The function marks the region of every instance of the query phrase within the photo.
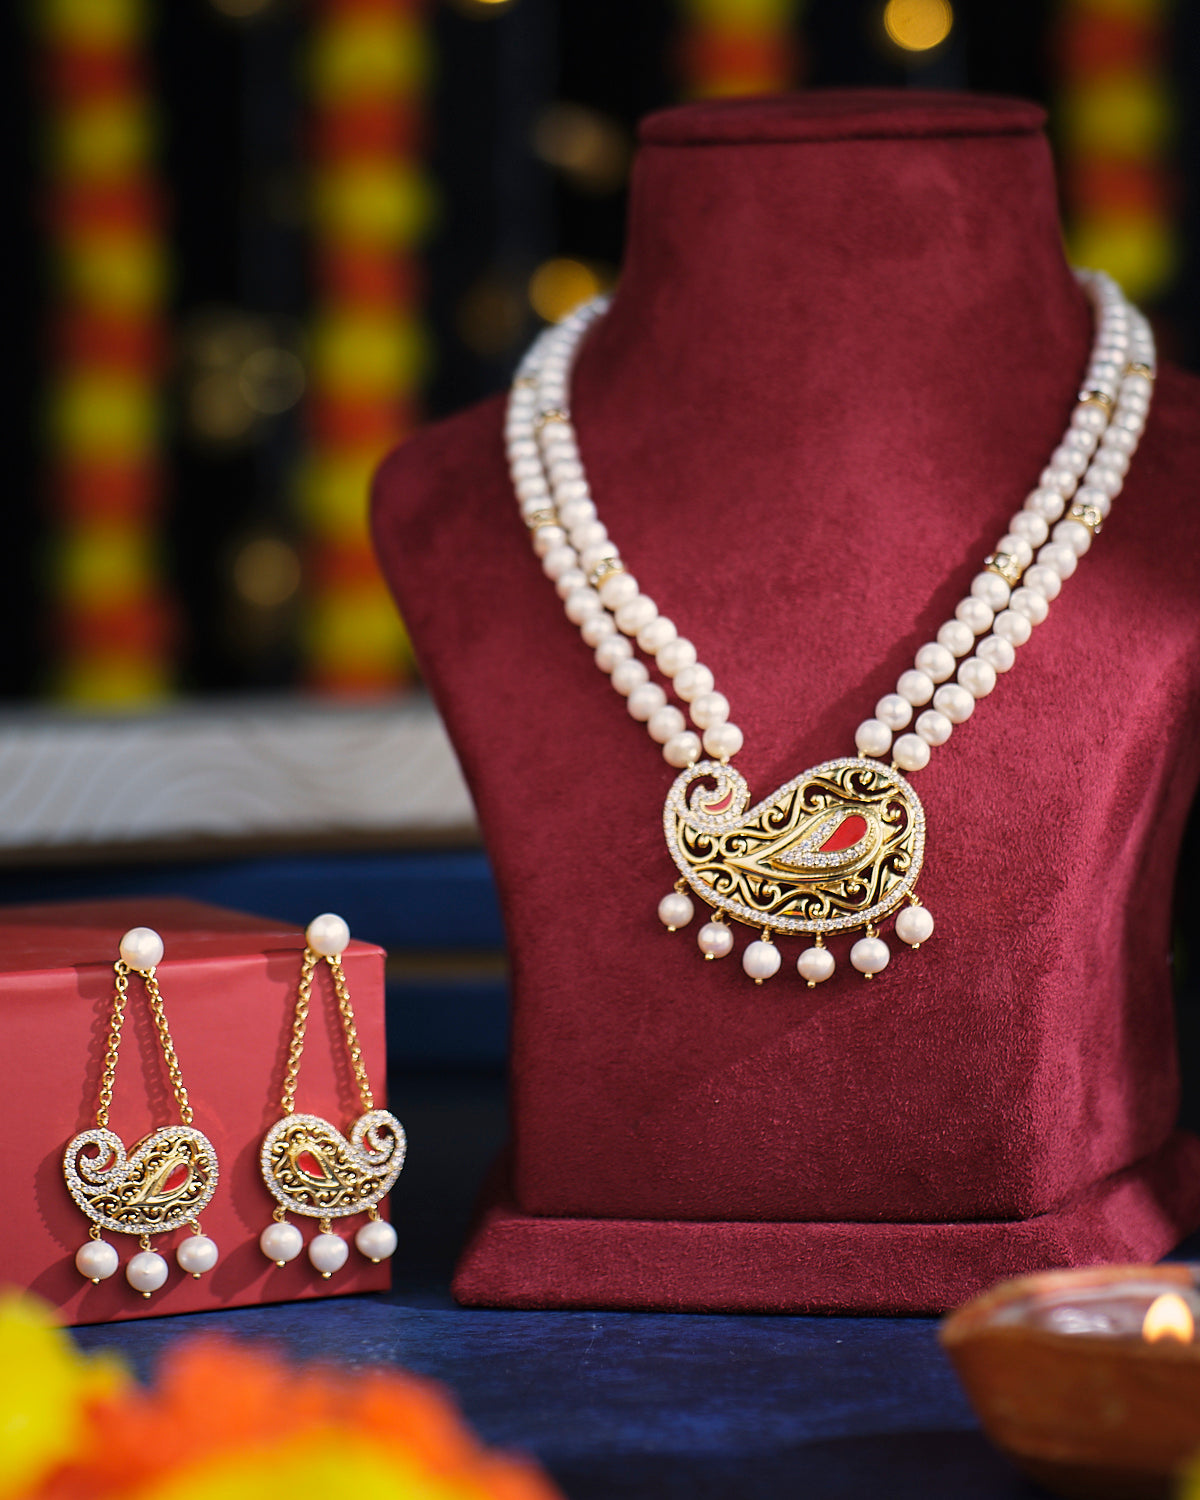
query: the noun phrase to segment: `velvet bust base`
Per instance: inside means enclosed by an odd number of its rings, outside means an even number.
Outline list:
[[[513,971],[512,1156],[462,1265],[459,1295],[496,1304],[895,1309],[943,1306],[999,1275],[1070,1261],[1157,1257],[1200,1222],[1193,1142],[1174,1134],[1179,1099],[1169,975],[1169,901],[1182,824],[1200,771],[1200,513],[1191,501],[1200,461],[1200,384],[1165,367],[1141,447],[1102,534],[994,692],[913,780],[929,818],[921,895],[938,927],[918,954],[893,946],[890,968],[868,985],[852,971],[841,939],[836,978],[810,992],[794,976],[798,942],[782,942],[784,971],[756,990],[736,960],[701,963],[691,930],[666,935],[654,911],[676,875],[661,841],[661,806],[674,774],[595,665],[531,552],[506,473],[499,397],[425,431],[383,464],[374,495],[376,545],[475,798],[504,908]],[[1014,101],[908,92],[831,94],[687,107],[645,121],[633,182],[627,255],[612,308],[581,349],[570,404],[598,510],[639,582],[711,666],[747,739],[737,761],[756,800],[805,768],[853,751],[854,728],[947,617],[1038,476],[1068,419],[1091,341],[1090,311],[1063,258],[1052,168],[1037,109]]]

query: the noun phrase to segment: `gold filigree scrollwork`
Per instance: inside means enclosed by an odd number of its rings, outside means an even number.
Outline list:
[[[269,1130],[262,1144],[261,1161],[265,1184],[284,1209],[310,1217],[344,1217],[374,1208],[394,1185],[405,1160],[406,1138],[402,1125],[390,1112],[380,1109],[365,1113],[354,1123],[349,1141],[323,1117],[300,1113],[286,1115]]]
[[[707,903],[748,924],[785,932],[815,933],[860,927],[877,920],[902,902],[919,874],[924,849],[924,814],[917,796],[901,775],[879,762],[863,758],[848,758],[823,764],[797,777],[746,813],[749,791],[740,773],[714,762],[701,762],[685,770],[675,782],[664,813],[664,828],[672,857],[691,888]]]
[[[128,1154],[121,1138],[111,1130],[99,1127],[81,1132],[68,1144],[64,1156],[64,1172],[69,1191],[80,1208],[96,1223],[115,1231],[139,1236],[170,1232],[194,1221],[211,1200],[218,1184],[217,1154],[208,1138],[191,1126],[167,1126],[142,1139]]]

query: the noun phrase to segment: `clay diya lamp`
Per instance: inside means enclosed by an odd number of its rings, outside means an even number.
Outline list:
[[[1059,1495],[1100,1500],[1155,1500],[1175,1494],[1181,1467],[1200,1454],[1200,1346],[1195,1339],[1195,1322],[1200,1319],[1197,1266],[1169,1264],[1154,1266],[1105,1266],[1049,1272],[1005,1281],[944,1318],[939,1336],[988,1436],[1031,1478]]]

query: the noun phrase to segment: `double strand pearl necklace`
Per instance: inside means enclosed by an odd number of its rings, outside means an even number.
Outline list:
[[[920,771],[996,685],[1091,545],[1119,491],[1146,422],[1155,376],[1155,349],[1148,323],[1104,273],[1076,273],[1094,306],[1096,329],[1089,365],[1067,429],[1038,480],[948,620],[854,733],[858,753],[807,770],[750,809],[748,784],[731,763],[744,738],[695,647],[640,589],[597,513],[581,460],[567,402],[571,368],[586,331],[607,309],[608,299],[596,298],[541,334],[520,364],[507,406],[506,439],[511,476],[535,552],[598,665],[678,773],[664,807],[665,842],[681,877],[657,908],[661,923],[672,932],[692,921],[695,894],[712,912],[698,933],[699,949],[709,961],[729,955],[734,945],[729,917],[761,932],[743,951],[744,971],[760,984],[782,966],[775,933],[804,934],[813,938],[796,963],[809,988],[833,975],[836,960],[824,941],[829,933],[863,931],[850,950],[850,964],[868,979],[886,968],[891,953],[878,931],[893,912],[896,937],[915,949],[933,933],[933,917],[914,894],[925,847],[925,811],[904,774]],[[654,682],[633,643],[663,679]]]

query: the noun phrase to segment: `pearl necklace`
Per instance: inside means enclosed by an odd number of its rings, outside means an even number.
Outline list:
[[[728,955],[735,944],[728,917],[761,931],[742,953],[745,972],[760,984],[782,966],[775,933],[807,934],[815,940],[797,959],[797,970],[810,988],[834,974],[835,962],[825,935],[862,929],[849,962],[868,979],[883,970],[891,957],[879,925],[895,911],[895,936],[914,949],[931,936],[935,922],[914,892],[925,851],[925,813],[905,774],[919,771],[993,689],[1092,543],[1122,484],[1147,419],[1155,372],[1155,347],[1147,322],[1104,273],[1077,272],[1095,310],[1096,333],[1086,376],[1060,445],[953,613],[854,734],[858,753],[807,770],[750,809],[748,784],[729,762],[743,746],[743,735],[697,650],[640,589],[596,512],[579,453],[567,402],[571,369],[585,332],[607,310],[608,299],[597,297],[539,336],[520,364],[507,407],[506,440],[511,476],[535,552],[600,668],[678,773],[664,808],[664,837],[681,879],[659,904],[658,917],[670,932],[688,924],[696,912],[689,890],[712,909],[696,940],[708,961]],[[694,729],[634,651],[634,641],[688,711]]]

